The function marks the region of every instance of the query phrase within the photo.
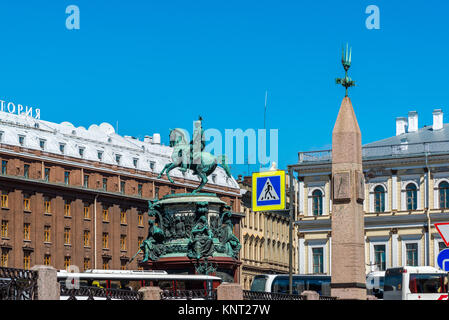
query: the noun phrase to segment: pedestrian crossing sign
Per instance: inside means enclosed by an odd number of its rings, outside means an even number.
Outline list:
[[[252,211],[266,211],[285,210],[285,171],[279,170],[277,171],[270,171],[255,173],[252,174]]]

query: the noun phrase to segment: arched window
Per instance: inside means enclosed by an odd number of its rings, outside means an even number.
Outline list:
[[[313,215],[316,216],[321,216],[323,211],[322,212],[323,196],[322,191],[318,189],[312,192],[312,205]]]
[[[375,187],[374,192],[374,204],[375,212],[384,212],[385,210],[385,190],[383,186],[379,185]]]
[[[439,208],[443,209],[444,208],[449,208],[449,183],[445,181],[444,181],[439,184]]]
[[[406,187],[406,198],[407,210],[416,210],[417,208],[417,188],[415,184],[413,183],[409,183]]]

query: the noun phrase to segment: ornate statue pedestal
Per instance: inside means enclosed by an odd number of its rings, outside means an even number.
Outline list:
[[[190,274],[215,274],[222,277],[224,281],[231,282],[238,281],[238,267],[241,263],[238,259],[238,253],[240,249],[240,244],[238,240],[233,234],[233,226],[231,220],[232,213],[229,206],[214,194],[208,193],[175,194],[167,195],[156,201],[150,201],[149,216],[150,216],[148,237],[142,247],[144,252],[138,265],[145,269],[164,270],[169,273]]]

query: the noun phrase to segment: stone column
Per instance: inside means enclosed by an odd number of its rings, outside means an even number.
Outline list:
[[[37,300],[60,300],[60,288],[59,284],[57,280],[57,270],[52,267],[48,266],[40,265],[35,265],[30,269],[38,273],[37,286]]]
[[[223,283],[217,287],[217,300],[243,300],[243,290],[240,284],[234,283]]]
[[[142,300],[161,300],[161,295],[160,295],[162,291],[159,287],[143,287],[138,290],[143,294]]]
[[[359,299],[366,300],[365,249],[364,242],[364,216],[363,211],[364,189],[364,178],[362,168],[361,134],[353,108],[349,97],[345,97],[342,102],[338,116],[333,130],[332,141],[332,222],[332,228],[331,295],[343,299]]]

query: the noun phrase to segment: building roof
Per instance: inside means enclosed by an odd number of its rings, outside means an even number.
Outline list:
[[[437,142],[442,141],[449,141],[449,124],[444,124],[442,129],[437,130],[433,130],[431,125],[423,127],[418,130],[414,132],[409,132],[377,141],[370,143],[364,145],[363,147],[387,146],[407,143],[412,144],[417,143]]]
[[[167,163],[171,162],[171,156],[173,148],[161,144],[159,134],[155,134],[151,137],[146,136],[143,141],[133,137],[118,135],[111,124],[103,122],[99,125],[93,124],[87,129],[81,126],[76,128],[71,122],[55,123],[34,118],[24,114],[19,115],[11,113],[0,111],[0,143],[43,151],[50,153],[97,162],[156,173],[160,172]],[[233,177],[228,178],[223,168],[218,167],[215,171],[215,181],[209,180],[211,184],[239,189],[239,185]],[[169,172],[172,177],[184,178],[190,180],[199,181],[199,178],[188,171],[183,175],[177,168]],[[23,137],[23,143],[19,143],[19,136]],[[60,148],[61,144],[65,145],[62,153]],[[101,159],[98,157],[101,152]]]

